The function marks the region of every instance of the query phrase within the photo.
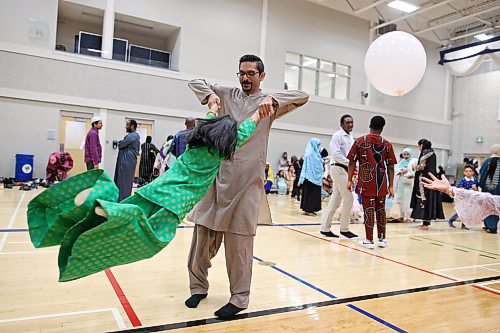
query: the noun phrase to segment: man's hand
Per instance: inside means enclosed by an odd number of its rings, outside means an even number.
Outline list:
[[[273,103],[273,98],[270,96],[266,96],[259,105],[259,109],[258,109],[260,118],[264,118],[270,116],[273,114],[274,114]]]
[[[352,192],[354,188],[354,185],[352,181],[348,181],[347,184],[347,189]]]
[[[388,192],[389,190],[389,198],[394,198],[394,191],[393,187],[389,187]]]
[[[94,169],[98,169],[99,168],[99,164],[94,164]]]
[[[214,93],[208,97],[208,99],[207,103],[209,108],[212,109],[213,106],[216,105],[219,107],[216,109],[220,108],[221,104],[220,98]]]

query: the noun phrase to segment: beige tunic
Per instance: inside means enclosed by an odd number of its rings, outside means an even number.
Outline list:
[[[212,230],[229,232],[244,235],[255,235],[258,222],[262,224],[271,224],[271,215],[263,187],[264,172],[266,160],[268,139],[272,121],[305,104],[308,99],[308,95],[301,91],[282,91],[271,95],[278,104],[274,118],[265,118],[260,121],[255,132],[234,156],[232,161],[224,161],[219,168],[219,172],[214,183],[202,200],[196,205],[189,218],[197,224],[202,225]],[[255,113],[266,94],[261,91],[255,94],[248,95],[238,88],[211,85],[201,78],[190,81],[189,86],[203,105],[208,102],[208,96],[214,93],[219,96],[221,103],[220,115],[228,114],[239,123],[250,117]]]

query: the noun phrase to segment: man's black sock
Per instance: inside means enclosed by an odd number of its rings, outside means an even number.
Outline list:
[[[194,294],[185,301],[185,305],[189,308],[196,308],[199,304],[201,300],[206,298],[208,294],[206,293],[204,294]]]
[[[227,318],[231,317],[235,315],[241,311],[245,309],[244,308],[240,308],[236,306],[231,303],[228,303],[214,313],[217,317],[222,318]]]

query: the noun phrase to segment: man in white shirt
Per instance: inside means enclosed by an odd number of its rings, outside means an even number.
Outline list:
[[[333,134],[330,144],[331,159],[330,174],[333,180],[334,185],[333,192],[331,196],[327,207],[323,215],[321,229],[320,233],[327,237],[339,237],[330,230],[332,224],[332,220],[335,212],[343,201],[340,220],[340,234],[348,238],[353,238],[358,236],[350,231],[349,227],[353,197],[352,192],[347,189],[347,181],[349,160],[346,158],[354,141],[351,132],[353,128],[353,118],[349,115],[343,115],[340,121],[341,129]]]

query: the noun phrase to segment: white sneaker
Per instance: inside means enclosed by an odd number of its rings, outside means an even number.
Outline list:
[[[370,249],[374,249],[375,245],[374,245],[373,241],[365,240],[361,240],[359,241],[359,245],[360,245],[365,248]]]
[[[379,239],[378,243],[378,247],[382,248],[386,248],[387,246],[387,241],[384,239]]]

